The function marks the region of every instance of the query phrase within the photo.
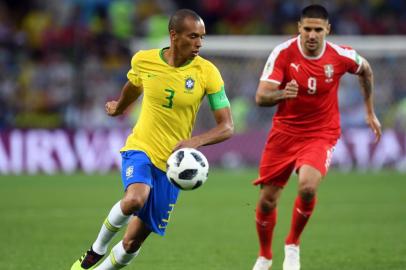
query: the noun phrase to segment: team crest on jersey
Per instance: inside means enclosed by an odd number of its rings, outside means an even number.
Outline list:
[[[329,83],[333,81],[334,69],[332,64],[326,64],[328,65],[324,65],[324,71],[326,79],[325,80],[326,83]]]
[[[127,179],[133,177],[134,168],[133,166],[129,166],[128,168],[127,166],[126,173],[126,177]]]
[[[189,90],[192,90],[194,87],[195,82],[191,77],[187,77],[185,81],[185,88]]]

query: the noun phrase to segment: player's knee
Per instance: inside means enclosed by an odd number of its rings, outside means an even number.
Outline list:
[[[141,209],[144,205],[145,201],[142,197],[136,196],[125,196],[122,201],[123,210],[124,214],[131,214]]]
[[[140,243],[134,239],[133,239],[129,237],[125,236],[123,239],[123,246],[124,250],[128,253],[133,253],[137,251],[141,246],[142,243]]]
[[[262,198],[259,202],[259,206],[261,210],[261,212],[265,213],[269,213],[270,212],[274,209],[276,208],[277,202],[277,201],[272,198]]]
[[[311,185],[301,185],[299,189],[299,194],[303,199],[307,201],[311,200],[315,197],[316,193],[316,187],[315,187]]]

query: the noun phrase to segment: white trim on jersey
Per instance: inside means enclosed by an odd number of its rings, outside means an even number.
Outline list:
[[[359,74],[360,71],[364,61],[364,60],[361,56],[361,64],[360,62],[359,66],[356,71],[355,74]]]
[[[275,83],[279,85],[281,84],[281,82],[276,80],[269,79],[265,79],[261,78],[260,81],[263,81]]]
[[[329,42],[327,43],[340,55],[348,58],[352,60],[357,64],[358,64],[357,61],[356,56],[357,58],[357,53],[354,49],[344,48],[341,47],[333,43]],[[355,73],[359,73],[360,70],[364,60],[363,59],[362,57],[358,56],[359,57],[361,62],[360,62],[358,67]]]
[[[321,51],[319,55],[315,56],[310,56],[306,55],[302,49],[300,39],[301,41],[300,35],[298,35],[297,40],[297,45],[299,49],[300,52],[304,58],[311,60],[316,60],[320,59],[323,55],[325,51],[326,47],[326,40],[323,41],[323,46]]]
[[[276,46],[270,54],[264,67],[263,72],[260,78],[261,81],[271,81],[279,83],[282,83],[275,80],[272,80],[268,79],[268,78],[273,71],[275,62],[279,55],[281,51],[287,48],[294,42],[296,38],[292,38],[292,39],[286,41]]]

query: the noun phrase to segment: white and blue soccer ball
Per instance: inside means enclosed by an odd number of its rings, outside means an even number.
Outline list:
[[[167,161],[167,172],[166,172],[168,180],[174,185],[183,190],[192,190],[197,188],[204,184],[208,176],[209,164],[205,156],[199,151],[193,148],[182,148],[177,150],[171,154]]]

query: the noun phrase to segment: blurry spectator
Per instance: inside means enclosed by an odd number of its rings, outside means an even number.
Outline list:
[[[45,10],[37,9],[37,8],[30,11],[24,18],[22,22],[22,29],[26,34],[27,38],[28,46],[35,49],[40,49],[43,45],[43,34],[48,27],[50,26],[51,22],[51,16]]]
[[[113,1],[109,7],[108,13],[111,20],[112,30],[113,35],[118,38],[122,40],[129,40],[133,36],[134,32],[134,27],[136,27],[135,22],[135,17],[136,7],[132,3],[132,1],[128,0],[117,0]]]

